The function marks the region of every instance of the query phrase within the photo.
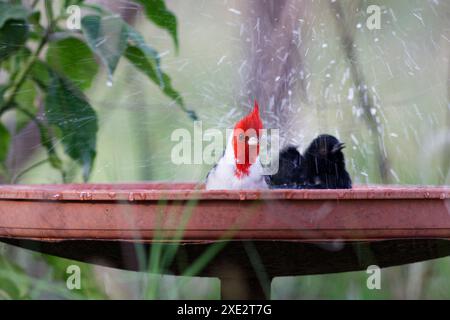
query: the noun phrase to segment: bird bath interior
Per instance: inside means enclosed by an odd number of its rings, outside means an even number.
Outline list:
[[[205,191],[201,186],[190,183],[137,183],[129,184],[10,185],[0,186],[0,241],[49,254],[130,270],[148,270],[145,260],[139,254],[149,254],[156,243],[159,249],[174,250],[173,263],[167,266],[167,273],[182,274],[210,248],[219,245],[213,259],[206,265],[198,269],[197,275],[222,278],[222,298],[240,298],[239,294],[232,291],[233,281],[246,281],[250,289],[250,298],[267,298],[267,289],[259,276],[263,272],[271,279],[278,276],[317,274],[362,270],[373,264],[383,267],[409,263],[450,255],[450,187],[436,187],[364,186],[348,190],[280,190],[258,191]],[[261,265],[252,264],[248,252],[249,243],[260,258]],[[231,266],[240,270],[240,279],[230,277],[226,269]]]

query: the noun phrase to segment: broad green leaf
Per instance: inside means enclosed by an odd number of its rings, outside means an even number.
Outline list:
[[[48,157],[49,162],[53,168],[57,169],[63,172],[62,160],[61,160],[56,152],[49,130],[42,122],[36,121],[35,123],[37,126],[40,133],[41,143],[47,151]],[[50,77],[49,73],[50,67],[46,65],[46,63],[41,60],[37,60],[34,64],[31,70],[30,74],[30,78],[43,92],[47,92],[50,85]],[[22,105],[17,105],[21,108],[16,111],[17,117],[23,118],[23,121],[26,122],[25,118],[31,119],[36,115],[37,111],[37,106],[29,107],[27,108]],[[24,53],[26,56],[27,52]]]
[[[49,124],[59,129],[61,133],[61,142],[67,155],[80,164],[83,169],[83,177],[86,182],[90,174],[96,154],[96,136],[98,129],[97,116],[84,95],[76,86],[67,79],[63,77],[53,70],[49,70],[50,78],[46,101],[46,116]]]
[[[7,20],[0,29],[0,62],[4,60],[12,54],[22,48],[28,38],[29,30],[28,26],[25,20]]]
[[[15,103],[20,106],[21,109],[28,110],[29,114],[36,115],[38,110],[37,106],[35,105],[35,101],[37,94],[35,84],[29,79],[25,81],[16,95],[15,99]],[[18,132],[24,128],[30,121],[30,117],[26,115],[22,112],[16,111],[16,131]]]
[[[26,47],[23,47],[20,49],[11,56],[4,60],[2,63],[1,67],[11,76],[17,75],[19,72],[24,66],[31,54],[30,50]],[[9,81],[12,82],[16,79],[10,78]]]
[[[8,154],[10,143],[11,136],[7,128],[0,122],[0,163],[3,163],[6,159]]]
[[[0,28],[2,28],[7,21],[10,20],[20,20],[25,21],[27,18],[29,13],[28,10],[24,7],[20,5],[7,3],[5,2],[0,2]]]
[[[126,58],[139,70],[148,76],[155,83],[159,84],[159,78],[158,73],[153,63],[149,59],[147,55],[138,47],[130,45],[127,49],[125,53]],[[194,121],[198,119],[196,114],[194,111],[186,109],[184,102],[181,96],[172,86],[170,77],[166,74],[162,72],[162,80],[164,84],[162,90],[164,94],[174,100]]]
[[[94,78],[98,71],[98,66],[88,46],[82,41],[76,38],[67,38],[59,41],[53,42],[49,46],[47,53],[46,60],[49,66],[50,66],[61,74],[63,74],[75,83],[79,87],[83,90],[89,88]]]
[[[154,23],[158,26],[168,31],[172,38],[177,49],[178,50],[177,20],[176,16],[172,12],[168,10],[165,4],[164,0],[134,0],[139,3],[144,7],[146,16]]]
[[[107,67],[110,79],[111,79],[119,61],[127,46],[128,36],[126,25],[119,16],[114,16],[102,17],[94,15],[84,16],[81,22],[83,33],[91,50],[98,55],[105,66]]]
[[[46,63],[40,60],[39,60],[34,63],[30,73],[32,78],[38,85],[43,91],[46,91],[50,83],[49,68],[46,64]]]
[[[21,5],[4,2],[0,2],[0,61],[5,59],[24,45],[29,33],[29,28],[26,21],[29,14],[28,10]]]
[[[164,88],[165,84],[163,80],[163,75],[160,66],[160,61],[159,56],[155,49],[154,49],[146,43],[142,35],[133,28],[127,24],[127,28],[128,36],[130,43],[141,50],[146,57],[148,62],[152,67],[155,71],[157,77],[157,81],[153,80],[158,85],[162,88]]]

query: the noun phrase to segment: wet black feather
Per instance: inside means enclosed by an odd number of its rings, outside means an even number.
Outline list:
[[[352,187],[351,179],[345,167],[345,159],[342,150],[345,145],[333,136],[324,134],[314,139],[302,156],[295,146],[288,146],[281,151],[279,157],[279,169],[277,173],[270,176],[266,176],[266,181],[270,188],[277,189],[283,188],[306,189],[348,189]]]
[[[304,153],[305,165],[305,188],[326,189],[348,189],[352,187],[351,179],[345,167],[345,159],[342,150],[345,145],[333,136],[324,134],[314,139]]]
[[[300,153],[295,146],[290,145],[281,151],[279,157],[279,165],[277,173],[273,175],[266,176],[266,181],[268,185],[272,188],[301,188],[304,184],[305,180],[303,166],[304,168],[304,158]]]

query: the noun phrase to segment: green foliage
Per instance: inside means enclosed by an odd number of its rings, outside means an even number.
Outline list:
[[[22,86],[21,90],[17,93],[15,101],[21,109],[27,110],[28,113],[35,116],[38,111],[37,107],[35,103],[35,100],[37,96],[37,89],[35,83],[31,79],[27,79]],[[16,112],[16,131],[19,132],[30,122],[30,118],[21,112]]]
[[[52,267],[52,271],[51,278],[54,281],[58,281],[65,284],[68,276],[67,272],[67,268],[71,265],[77,265],[80,269],[81,275],[81,288],[72,292],[75,294],[74,298],[83,299],[107,299],[107,296],[101,288],[96,280],[92,265],[87,264],[76,261],[69,260],[53,256],[45,255],[40,255],[41,258],[46,261],[48,265]]]
[[[166,85],[163,80],[162,72],[160,66],[160,60],[158,54],[155,49],[154,49],[147,44],[140,33],[139,33],[134,29],[130,26],[127,27],[128,38],[130,42],[129,47],[134,47],[141,52],[147,62],[152,70],[152,76],[148,77],[162,88]],[[142,72],[146,73],[145,68],[143,69],[139,64],[135,65]],[[126,55],[129,60],[133,63],[133,60]]]
[[[7,58],[22,47],[26,41],[29,33],[28,27],[23,20],[7,20],[0,29],[0,44],[1,42],[0,51],[0,61],[1,61]]]
[[[61,142],[64,146],[66,153],[73,159],[80,163],[83,168],[83,176],[86,181],[91,171],[96,152],[96,133],[98,129],[97,118],[96,114],[83,94],[73,83],[59,75],[56,71],[49,70],[51,81],[49,86],[45,105],[47,117],[49,124],[58,128],[61,132]]]
[[[5,126],[1,123],[0,124],[0,162],[2,162],[3,163],[6,159],[8,153],[10,140],[10,136],[9,132]]]
[[[0,86],[0,116],[8,110],[15,109],[17,133],[31,121],[35,122],[40,132],[42,145],[47,151],[48,160],[52,167],[60,171],[64,180],[67,170],[54,140],[59,137],[65,154],[82,167],[84,181],[89,178],[96,157],[97,116],[83,92],[90,87],[99,70],[94,57],[98,57],[106,69],[111,83],[119,61],[124,56],[162,90],[163,93],[177,103],[191,118],[195,118],[194,112],[186,109],[180,94],[172,87],[170,77],[161,70],[158,54],[151,46],[146,43],[143,37],[120,17],[109,12],[100,5],[87,4],[82,0],[66,0],[62,3],[40,0],[31,10],[29,6],[22,5],[22,1],[0,1],[0,66],[8,75],[7,83]],[[143,4],[149,20],[170,33],[178,49],[176,17],[166,8],[164,1],[145,1]],[[69,30],[65,22],[68,17],[67,8],[73,5],[83,6],[85,14],[81,20],[81,30]],[[3,124],[0,128],[0,166],[5,169],[4,161],[7,157],[11,135]],[[44,119],[37,115],[42,102],[46,103]],[[40,54],[46,51],[45,59]],[[60,10],[54,10],[57,5]]]
[[[175,46],[178,51],[179,42],[178,44],[177,25],[177,20],[175,15],[170,11],[166,7],[164,0],[137,0],[144,8],[147,17],[158,26],[168,31],[173,39]]]
[[[58,72],[64,75],[75,83],[80,89],[84,90],[90,87],[92,82],[98,71],[98,66],[90,49],[84,42],[76,38],[71,37],[50,43],[47,53],[46,60],[51,67]]]
[[[17,265],[11,262],[4,256],[0,255],[0,300],[23,299],[27,298],[28,291],[30,286],[30,279],[26,275],[24,271]]]
[[[198,119],[197,115],[194,111],[186,109],[182,98],[180,94],[172,87],[170,77],[164,73],[160,74],[158,61],[151,55],[147,54],[145,50],[137,46],[130,45],[127,49],[125,53],[126,58],[139,70],[150,78],[155,83],[161,82],[161,89],[165,95],[169,97],[175,101],[190,117],[194,121]]]
[[[98,55],[108,70],[109,76],[111,79],[118,63],[126,48],[127,44],[127,33],[125,24],[121,18],[115,16],[104,18],[93,15],[83,17],[82,22],[82,29],[88,44],[93,51]]]
[[[29,28],[27,24],[27,18],[29,14],[28,10],[20,5],[5,3],[0,1],[0,62],[8,57],[22,47],[26,41],[29,33]]]

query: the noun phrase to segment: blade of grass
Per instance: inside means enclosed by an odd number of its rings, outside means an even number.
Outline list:
[[[156,227],[150,250],[148,266],[148,274],[160,274],[162,270],[161,271],[160,265],[162,250],[162,244],[161,242],[163,233],[162,231],[161,224],[164,212],[164,209],[167,205],[167,200],[160,200],[159,205],[163,204],[163,207],[159,209],[156,218]],[[148,287],[145,291],[145,298],[152,300],[156,299],[157,294],[160,284],[160,280],[156,280],[154,285]],[[161,197],[164,199],[164,196]]]
[[[256,274],[260,284],[263,289],[266,299],[270,299],[270,280],[263,264],[260,256],[255,246],[254,245],[253,241],[244,241],[244,248]]]

